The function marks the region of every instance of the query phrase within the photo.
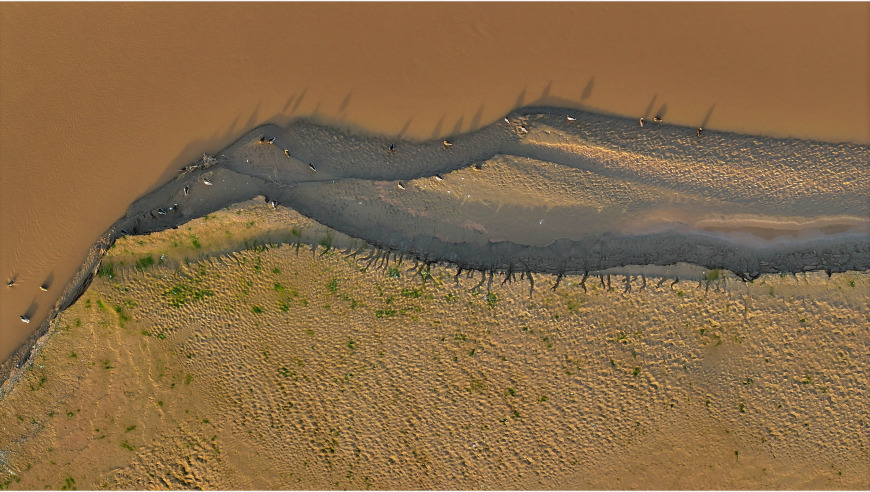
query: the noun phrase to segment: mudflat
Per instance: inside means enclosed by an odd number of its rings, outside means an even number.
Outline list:
[[[627,274],[561,278],[539,275],[531,296],[528,281],[505,282],[503,275],[490,285],[445,267],[341,253],[334,246],[349,239],[290,210],[259,201],[243,203],[149,236],[120,238],[109,250],[93,283],[72,306],[58,315],[34,356],[1,398],[2,484],[11,488],[291,488],[295,489],[528,488],[747,488],[866,488],[868,484],[867,401],[870,277],[861,272],[764,275],[748,284],[718,269],[691,280]]]

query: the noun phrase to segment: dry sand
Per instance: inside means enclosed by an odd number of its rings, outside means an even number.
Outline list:
[[[454,271],[434,266],[429,279],[394,264],[361,272],[362,264],[337,252],[289,246],[265,249],[253,242],[303,239],[327,244],[325,231],[294,212],[260,203],[244,204],[151,236],[121,238],[104,259],[102,272],[82,297],[55,320],[37,355],[0,400],[0,483],[11,488],[290,488],[294,489],[475,488],[611,488],[866,489],[870,484],[867,393],[870,279],[867,273],[767,275],[748,285],[723,272],[705,282],[647,278],[644,290],[636,277],[626,293],[622,277],[587,282],[587,293],[569,276],[553,291],[553,278],[539,278],[531,299],[527,283],[494,284],[491,292],[470,290],[480,279],[453,280]]]

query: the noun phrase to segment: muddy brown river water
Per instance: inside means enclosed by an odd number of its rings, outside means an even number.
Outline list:
[[[5,4],[0,5],[0,273],[15,286],[0,290],[0,354],[4,359],[40,325],[94,240],[140,196],[170,179],[178,169],[205,153],[223,148],[255,125],[269,122],[285,125],[299,117],[311,117],[335,126],[410,139],[425,139],[479,129],[521,105],[546,104],[635,117],[663,117],[666,122],[748,134],[870,144],[870,49],[867,4],[418,4]],[[30,325],[17,319],[25,311],[32,316]]]

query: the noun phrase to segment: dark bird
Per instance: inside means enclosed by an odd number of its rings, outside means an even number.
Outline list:
[[[653,121],[657,123],[661,123],[662,122],[662,118],[658,116],[655,116]]]
[[[391,143],[388,151],[392,153],[395,149],[395,144],[393,143]]]
[[[21,315],[20,318],[22,322],[26,323],[30,323],[30,318],[26,315]]]
[[[309,168],[313,171],[317,171],[316,170],[315,166],[311,163],[308,164]]]
[[[701,137],[703,132],[703,128],[699,127],[697,130],[697,137]]]
[[[187,196],[188,196],[190,187],[189,186],[185,186],[183,189],[184,195]]]

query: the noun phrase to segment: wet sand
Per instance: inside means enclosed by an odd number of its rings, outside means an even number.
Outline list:
[[[394,489],[428,488],[547,489],[864,489],[869,485],[866,392],[870,283],[867,273],[766,275],[748,284],[723,271],[693,280],[606,276],[581,286],[579,277],[539,277],[532,298],[526,282],[494,283],[491,288],[439,266],[424,271],[407,262],[369,263],[322,246],[349,240],[284,207],[273,208],[260,199],[220,211],[152,236],[120,238],[105,257],[101,272],[83,296],[57,318],[18,383],[0,398],[3,416],[0,483],[15,489],[187,488]]]
[[[760,135],[870,143],[867,4],[615,4],[407,5],[304,5],[4,4],[0,4],[0,142],[0,269],[5,280],[17,279],[17,288],[0,290],[0,352],[5,357],[43,322],[97,237],[121,216],[133,200],[169,181],[176,170],[206,152],[214,153],[265,121],[283,126],[299,116],[313,116],[324,123],[386,136],[422,139],[475,130],[526,104],[548,104],[637,117],[661,115],[670,123]],[[33,324],[21,324],[18,315],[33,311]]]

